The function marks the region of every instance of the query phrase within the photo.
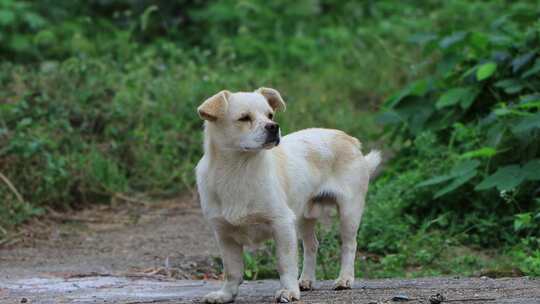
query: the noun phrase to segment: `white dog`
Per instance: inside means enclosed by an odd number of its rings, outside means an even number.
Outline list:
[[[285,104],[278,91],[268,88],[261,88],[253,92],[237,92],[222,91],[206,100],[198,109],[199,116],[205,120],[204,143],[204,155],[196,167],[197,183],[203,213],[213,228],[221,251],[224,268],[225,280],[221,290],[206,295],[204,300],[209,303],[225,303],[234,301],[243,278],[243,245],[252,245],[270,238],[275,239],[281,288],[276,294],[277,302],[287,302],[300,299],[300,290],[310,290],[315,282],[316,255],[318,246],[315,231],[316,221],[325,205],[335,204],[339,212],[341,240],[341,268],[339,276],[334,285],[334,289],[350,289],[354,280],[354,262],[357,245],[356,238],[363,210],[369,179],[381,160],[379,152],[374,150],[364,157],[360,150],[360,142],[342,131],[326,129],[309,129],[293,133],[281,138],[278,124],[273,119],[275,110],[285,110]],[[297,247],[297,228],[303,243],[304,258],[302,273],[298,282]]]

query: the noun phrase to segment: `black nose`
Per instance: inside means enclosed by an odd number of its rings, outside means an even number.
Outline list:
[[[265,126],[266,131],[267,129],[269,133],[273,134],[277,134],[277,133],[279,129],[279,125],[276,123],[270,123]]]

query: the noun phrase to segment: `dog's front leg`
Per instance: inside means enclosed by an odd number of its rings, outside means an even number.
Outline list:
[[[273,231],[276,244],[276,251],[278,259],[278,270],[280,277],[281,289],[277,291],[275,298],[277,302],[285,303],[300,299],[300,292],[298,284],[298,270],[297,257],[298,253],[297,248],[297,238],[294,220],[290,219],[280,219],[273,223]]]
[[[224,269],[225,280],[222,286],[221,290],[207,294],[204,298],[205,303],[228,303],[234,301],[238,292],[238,289],[243,280],[243,276],[244,266],[242,252],[242,246],[232,239],[223,235],[218,229],[215,234],[221,251]]]

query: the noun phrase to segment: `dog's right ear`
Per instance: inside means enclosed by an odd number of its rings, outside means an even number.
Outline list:
[[[205,120],[212,121],[216,121],[226,113],[227,108],[228,104],[228,100],[231,94],[232,93],[226,90],[223,90],[211,97],[206,100],[199,106],[197,110],[200,117]]]
[[[264,96],[273,110],[280,110],[285,111],[286,107],[286,105],[280,94],[276,89],[262,87],[254,91]]]

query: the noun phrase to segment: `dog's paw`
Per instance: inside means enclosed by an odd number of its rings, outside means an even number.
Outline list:
[[[294,301],[296,301],[300,299],[300,294],[299,290],[293,291],[291,291],[287,289],[281,289],[276,292],[276,294],[275,299],[277,303],[288,303]]]
[[[203,302],[208,303],[229,303],[234,301],[234,297],[232,294],[224,292],[220,290],[221,291],[212,292],[203,297]]]
[[[354,278],[339,278],[334,282],[333,289],[336,290],[342,290],[351,289],[354,282]]]
[[[299,282],[299,287],[301,291],[308,291],[313,290],[313,283],[315,283],[311,280],[300,279]]]

